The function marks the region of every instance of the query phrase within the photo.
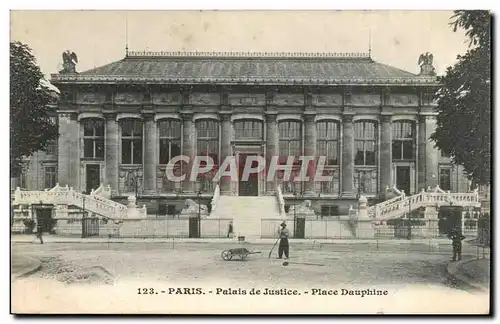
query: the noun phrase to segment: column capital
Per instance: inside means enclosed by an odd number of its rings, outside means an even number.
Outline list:
[[[303,115],[304,121],[307,122],[314,122],[316,115],[316,113],[314,112],[305,112]]]
[[[106,120],[116,120],[117,113],[114,111],[103,111],[103,116],[104,116]]]
[[[219,116],[221,121],[230,121],[232,114],[232,112],[219,112]]]
[[[181,111],[180,116],[183,121],[192,121],[193,119],[194,113],[190,111],[188,112],[182,112]]]
[[[342,121],[344,122],[351,123],[353,120],[354,114],[343,114],[342,117]]]
[[[380,120],[381,122],[390,123],[392,122],[392,119],[393,115],[391,114],[381,114],[380,116]]]
[[[276,112],[266,112],[265,116],[267,121],[276,121],[277,119],[277,117],[278,113]]]
[[[146,111],[148,112],[142,112],[141,115],[145,121],[149,121],[153,120],[154,122],[155,112],[151,111]]]

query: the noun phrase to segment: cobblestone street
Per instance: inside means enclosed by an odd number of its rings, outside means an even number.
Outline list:
[[[392,245],[381,244],[378,248],[367,244],[340,245],[328,244],[313,249],[311,245],[298,244],[292,248],[290,261],[319,264],[324,266],[291,264],[287,267],[283,267],[281,260],[276,260],[276,250],[270,260],[267,255],[272,246],[244,244],[249,250],[262,252],[250,255],[246,261],[223,261],[220,255],[222,250],[240,245],[182,243],[174,245],[167,243],[132,243],[110,244],[86,243],[84,244],[18,244],[13,246],[13,253],[22,253],[40,258],[44,266],[35,276],[48,278],[53,277],[62,281],[71,280],[54,276],[58,267],[90,268],[101,267],[112,274],[116,280],[145,278],[155,280],[163,280],[194,283],[199,282],[224,282],[228,284],[238,284],[247,283],[251,285],[279,284],[296,285],[306,284],[325,286],[338,284],[367,285],[397,285],[420,284],[443,286],[454,286],[446,274],[445,266],[451,255],[445,248],[438,252],[430,252],[428,246],[418,245],[410,247],[411,251]]]
[[[13,282],[13,305],[21,304],[24,310],[32,299],[45,301],[32,306],[33,311],[45,307],[56,312],[103,312],[122,311],[125,304],[129,312],[150,312],[163,313],[169,310],[186,313],[195,312],[215,312],[219,309],[236,312],[257,311],[251,304],[257,302],[261,313],[273,313],[276,306],[289,313],[300,312],[306,300],[309,311],[349,313],[395,311],[408,312],[419,302],[421,309],[443,311],[438,301],[451,293],[460,295],[465,305],[484,311],[488,295],[478,296],[464,289],[447,275],[446,266],[451,256],[447,246],[433,252],[425,244],[411,244],[404,248],[396,244],[325,244],[321,247],[312,248],[312,244],[292,244],[290,263],[287,267],[283,265],[283,260],[277,260],[275,250],[270,260],[268,254],[272,245],[261,244],[189,243],[137,243],[49,243],[44,245],[24,243],[12,245],[12,253],[39,258],[43,264],[41,270],[26,278]],[[388,291],[388,296],[348,296],[335,299],[330,296],[309,297],[317,299],[284,298],[280,296],[243,296],[236,294],[216,294],[217,289],[228,291],[242,289],[248,292],[252,289],[298,289],[303,297],[306,290],[318,289],[331,290],[347,288],[352,289],[383,289]],[[171,295],[155,297],[140,295],[136,291],[153,288],[157,291],[175,288],[204,289],[203,293],[211,296]],[[262,253],[249,255],[247,261],[223,261],[220,254],[223,250],[242,246]],[[408,291],[415,288],[424,295],[417,297]],[[470,309],[452,305],[455,312],[466,311]],[[465,249],[464,257],[473,255],[472,250]],[[296,264],[302,262],[314,265]]]

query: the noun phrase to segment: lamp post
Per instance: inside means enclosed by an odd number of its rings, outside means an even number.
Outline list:
[[[293,200],[294,210],[293,208],[294,214],[293,213],[294,220],[294,238],[296,235],[297,227],[296,210],[296,202],[297,194],[296,190],[294,190],[293,195],[294,199]]]
[[[408,197],[408,240],[411,240],[412,233],[411,220],[411,199],[412,198]]]
[[[198,217],[197,215],[198,220],[197,224],[198,230],[197,236],[200,237],[201,237],[201,197],[203,190],[203,186],[201,182],[196,182],[197,197],[198,203]]]
[[[86,227],[85,223],[86,217],[85,218],[86,213],[85,206],[85,199],[86,199],[85,195],[86,191],[84,191],[86,190],[82,191],[82,232],[81,237],[84,238],[85,238],[86,234]]]
[[[135,195],[136,199],[138,198],[139,190],[140,186],[141,188],[141,184],[143,177],[143,173],[142,169],[137,169],[132,172],[133,177],[132,180],[132,186],[133,186],[135,191]]]
[[[357,198],[359,199],[361,195],[361,171],[358,171],[357,174],[358,183],[357,184],[357,189],[358,193],[357,194]]]

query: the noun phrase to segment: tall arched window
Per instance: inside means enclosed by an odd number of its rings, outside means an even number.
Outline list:
[[[284,120],[279,122],[278,126],[279,132],[279,163],[283,165],[287,163],[288,157],[295,157],[294,164],[298,162],[298,158],[302,155],[301,140],[302,136],[301,129],[301,122],[292,120]],[[299,182],[294,181],[299,171],[300,167],[298,164],[292,168],[292,176],[288,179],[284,179],[280,176],[285,172],[278,172],[278,180],[280,183],[284,193],[293,193],[295,192],[300,193],[302,190],[302,182],[298,181]]]
[[[234,120],[235,139],[240,140],[262,140],[262,121],[258,120]]]
[[[297,157],[301,155],[301,121],[293,121],[288,120],[284,121],[279,121],[279,153],[280,157],[284,158],[285,163],[288,156],[293,156]]]
[[[197,151],[198,156],[209,156],[213,159],[214,165],[214,169],[219,163],[218,155],[219,153],[219,123],[217,120],[209,119],[196,120]],[[208,173],[198,175],[198,181],[202,183],[201,190],[207,192],[213,191],[213,180],[212,182],[213,171]]]
[[[397,121],[392,123],[392,160],[415,160],[414,147],[415,137],[414,124],[412,121]]]
[[[366,121],[362,120],[354,123],[355,139],[355,148],[356,152],[355,159],[354,185],[359,195],[364,194],[376,194],[377,190],[377,172],[376,168],[377,162],[377,149],[376,145],[377,141],[377,124],[372,121]]]
[[[82,120],[83,128],[83,134],[84,150],[83,154],[84,158],[90,159],[103,160],[104,158],[104,124],[103,120],[96,118],[90,118]]]
[[[121,122],[121,138],[122,164],[142,164],[142,151],[143,125],[141,120],[135,119],[122,119]]]
[[[181,121],[174,119],[166,119],[158,121],[159,135],[159,164],[167,164],[174,157],[181,155]]]
[[[334,165],[339,165],[339,123],[335,121],[319,121],[317,124],[317,156],[325,156],[327,165],[333,166]]]
[[[364,166],[371,166],[376,165],[376,142],[377,128],[375,122],[369,121],[359,121],[354,123],[355,137],[355,149],[356,153],[355,158],[355,165]]]

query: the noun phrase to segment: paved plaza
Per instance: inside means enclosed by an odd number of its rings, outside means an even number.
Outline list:
[[[204,243],[131,243],[50,243],[42,245],[25,243],[13,244],[13,255],[20,254],[37,258],[42,261],[42,269],[32,276],[74,282],[79,281],[71,277],[69,269],[78,269],[82,271],[99,268],[115,281],[134,279],[162,280],[193,283],[200,282],[226,282],[240,285],[244,283],[259,285],[272,284],[301,285],[305,282],[312,285],[326,286],[338,284],[366,285],[393,285],[426,284],[461,288],[447,276],[446,267],[450,260],[451,246],[440,246],[438,251],[425,244],[402,245],[381,243],[335,244],[300,244],[292,245],[290,264],[287,268],[282,265],[282,260],[276,260],[276,249],[269,260],[268,255],[272,244]],[[235,247],[242,247],[262,253],[249,255],[247,261],[223,261],[220,254],[223,250]],[[475,247],[464,247],[464,257],[475,255]],[[292,262],[316,264],[312,265],[296,264]]]
[[[254,303],[259,303],[261,313],[273,313],[279,305],[287,313],[300,312],[306,300],[315,312],[383,312],[390,308],[394,311],[409,312],[416,306],[412,301],[418,300],[419,306],[431,312],[444,312],[438,301],[452,293],[462,296],[463,305],[443,305],[453,312],[485,312],[489,297],[450,276],[447,270],[451,255],[451,245],[431,246],[421,243],[399,244],[395,242],[326,244],[320,245],[310,241],[291,245],[291,256],[288,267],[283,265],[283,260],[277,260],[275,250],[270,260],[267,256],[273,244],[255,244],[232,242],[197,243],[183,242],[135,242],[118,243],[12,243],[13,260],[18,256],[41,260],[41,268],[27,277],[16,279],[13,283],[13,308],[37,313],[40,309],[57,312],[122,312],[125,306],[131,313],[140,312],[164,313],[171,311],[184,313],[201,312],[208,313],[222,311],[236,312],[255,311]],[[280,296],[247,296],[251,288],[299,291],[303,296],[314,289],[325,291],[325,295],[308,299],[284,298]],[[262,253],[249,255],[247,261],[224,261],[220,255],[224,249],[242,247]],[[356,290],[379,289],[388,290],[388,296],[349,296],[343,297],[327,295],[336,289],[340,291],[346,288]],[[475,258],[476,248],[468,245],[464,249],[464,258]],[[136,292],[154,288],[156,295],[144,296]],[[169,290],[180,288],[181,296],[168,294]],[[206,296],[195,296],[196,289],[201,289]],[[423,295],[416,297],[413,293],[414,289]],[[246,297],[238,294],[246,289]],[[37,304],[30,304],[30,300],[37,300]]]

